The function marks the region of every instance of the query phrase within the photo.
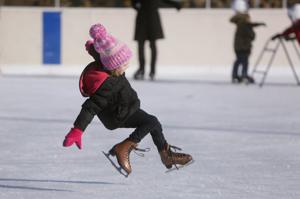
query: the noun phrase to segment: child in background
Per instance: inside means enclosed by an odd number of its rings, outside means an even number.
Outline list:
[[[300,4],[295,4],[295,5],[288,9],[288,15],[292,22],[292,25],[284,31],[281,33],[277,34],[272,37],[272,40],[274,40],[278,38],[283,37],[288,40],[291,39],[295,39],[292,37],[295,37],[300,45]]]
[[[103,25],[99,24],[95,24],[90,29],[90,36],[94,39],[86,42],[86,48],[88,52],[95,60],[86,67],[82,73],[80,79],[80,90],[83,96],[89,97],[83,104],[80,112],[74,123],[74,126],[66,136],[62,146],[67,147],[76,144],[79,149],[82,149],[81,139],[83,132],[96,114],[106,128],[112,130],[118,128],[135,128],[128,138],[112,147],[108,154],[116,157],[120,166],[128,175],[132,171],[129,158],[131,150],[141,150],[137,148],[138,143],[149,133],[151,134],[153,141],[157,148],[163,163],[168,169],[175,165],[185,165],[192,161],[192,156],[187,154],[174,152],[172,149],[177,148],[168,144],[162,132],[162,128],[160,123],[156,117],[147,113],[140,108],[140,101],[136,93],[126,78],[124,73],[128,66],[132,54],[127,45],[119,41],[107,32]]]
[[[265,23],[255,23],[251,22],[250,16],[248,12],[248,6],[246,1],[242,0],[235,0],[233,4],[233,8],[236,14],[229,20],[237,26],[234,38],[234,49],[236,56],[236,60],[234,63],[232,73],[232,83],[239,83],[243,82],[248,83],[255,83],[254,79],[248,75],[248,67],[249,63],[248,60],[251,53],[252,43],[255,38],[255,33],[253,29],[255,27],[261,26],[265,26]],[[242,66],[242,68],[239,67]]]

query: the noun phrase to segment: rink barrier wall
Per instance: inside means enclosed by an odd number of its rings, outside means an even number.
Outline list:
[[[90,25],[99,22],[103,23],[111,33],[121,40],[127,43],[133,51],[133,58],[131,64],[132,71],[137,67],[137,45],[133,38],[136,13],[134,9],[128,8],[50,8],[40,7],[36,8],[30,7],[1,7],[0,18],[0,68],[3,74],[13,73],[28,74],[34,73],[39,74],[78,74],[81,70],[91,59],[85,51],[84,44],[89,37],[88,32]],[[174,9],[160,9],[161,18],[164,31],[165,39],[157,41],[158,51],[158,71],[164,71],[173,70],[172,66],[178,70],[182,69],[178,74],[186,72],[194,73],[195,68],[207,73],[222,71],[230,73],[232,64],[235,58],[233,50],[233,39],[235,26],[228,21],[234,12],[229,9],[183,9],[179,12]],[[260,27],[255,29],[256,35],[250,60],[250,67],[253,65],[267,39],[289,26],[290,22],[285,9],[254,9],[249,11],[253,21],[266,23],[267,27]],[[43,19],[46,13],[55,13],[59,18],[59,24],[56,24],[57,29],[54,34],[45,28],[46,23]],[[288,63],[282,50],[275,56],[274,65],[286,67]],[[286,44],[296,65],[299,65],[299,60],[294,52],[291,44]],[[150,52],[146,45],[146,64],[149,65]],[[54,46],[47,49],[47,42]],[[48,22],[54,26],[55,22]]]

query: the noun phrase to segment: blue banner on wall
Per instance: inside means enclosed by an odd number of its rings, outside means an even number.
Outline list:
[[[61,12],[43,12],[43,64],[60,64],[61,62]]]

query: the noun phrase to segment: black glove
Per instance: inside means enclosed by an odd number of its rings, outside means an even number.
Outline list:
[[[279,34],[275,34],[274,37],[273,35],[271,39],[274,40],[279,38],[283,35]]]

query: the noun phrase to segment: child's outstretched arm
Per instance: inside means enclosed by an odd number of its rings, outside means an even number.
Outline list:
[[[260,22],[252,22],[250,23],[252,27],[265,26],[266,26],[266,23]]]
[[[102,108],[101,108],[97,105],[89,98],[82,105],[82,106],[81,110],[76,119],[74,123],[74,126],[65,137],[63,144],[64,147],[68,147],[74,144],[75,143],[78,148],[82,150],[82,143],[81,138],[83,134],[83,132],[91,122],[96,114],[102,110]]]
[[[94,117],[96,115],[105,107],[103,106],[102,108],[95,104],[91,98],[88,98],[82,105],[82,106],[81,110],[76,119],[74,122],[74,127],[81,129],[82,131],[86,131],[85,130],[89,124],[90,124]],[[104,98],[103,100],[105,100]]]
[[[78,148],[81,149],[82,147],[81,139],[83,132],[91,122],[93,120],[94,116],[101,112],[107,105],[112,95],[112,87],[116,84],[117,80],[116,78],[110,77],[105,81],[101,87],[99,87],[94,95],[93,95],[82,104],[82,106],[81,110],[74,123],[74,127],[70,130],[68,134],[67,134],[63,143],[63,146],[66,147],[73,145],[75,143]]]

